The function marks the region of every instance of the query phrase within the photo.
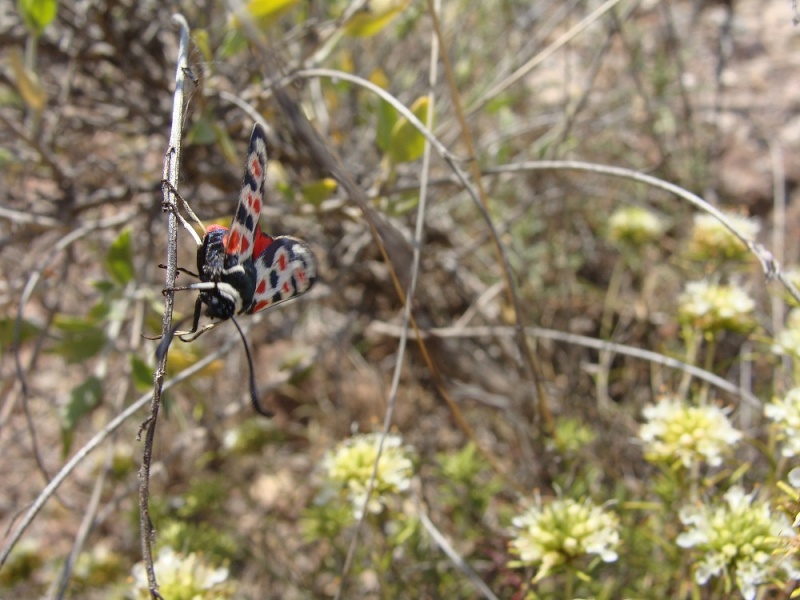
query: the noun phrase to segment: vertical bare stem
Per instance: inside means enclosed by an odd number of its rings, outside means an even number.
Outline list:
[[[180,36],[173,105],[173,112],[169,146],[165,156],[163,178],[166,183],[162,187],[165,208],[168,220],[168,238],[166,267],[166,289],[171,290],[174,286],[177,270],[177,237],[178,225],[176,201],[174,193],[178,180],[183,119],[185,75],[188,65],[189,26],[183,15],[175,14],[172,19],[180,28]],[[151,404],[151,413],[143,425],[145,436],[142,463],[139,474],[140,482],[139,500],[140,510],[140,530],[143,558],[147,574],[151,597],[160,599],[153,563],[152,547],[155,531],[149,515],[149,482],[153,443],[159,409],[167,357],[165,353],[158,361],[154,377],[154,389]],[[165,306],[162,327],[162,335],[169,335],[171,330],[174,297],[171,291],[165,294]]]

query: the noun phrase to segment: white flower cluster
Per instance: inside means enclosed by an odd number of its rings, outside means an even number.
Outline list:
[[[159,591],[164,598],[182,598],[223,600],[234,597],[234,587],[230,582],[226,583],[229,573],[226,567],[212,568],[202,557],[194,553],[183,555],[175,552],[172,548],[164,547],[159,551],[154,566],[158,575]],[[144,563],[137,563],[133,569],[133,581],[134,598],[143,599],[151,597]]]
[[[733,487],[724,496],[725,504],[713,506],[702,505],[686,507],[680,511],[680,519],[688,530],[677,537],[677,543],[681,548],[696,548],[702,556],[696,564],[695,579],[702,586],[712,577],[723,577],[729,585],[734,582],[745,600],[755,600],[757,586],[767,582],[780,571],[795,579],[797,575],[794,560],[787,556],[777,561],[773,555],[787,540],[795,534],[786,518],[780,514],[772,515],[767,502],[754,502],[755,493],[746,494],[741,487]]]
[[[645,446],[645,457],[652,462],[665,462],[671,465],[679,463],[687,469],[703,460],[711,466],[720,466],[723,456],[741,439],[742,434],[732,426],[725,412],[720,408],[712,405],[690,406],[675,397],[667,397],[661,399],[654,405],[649,405],[642,411],[646,421],[640,428],[639,435]]]
[[[800,455],[800,388],[794,388],[781,398],[775,398],[764,407],[765,416],[774,422],[778,430],[778,439],[784,442],[782,449],[782,455],[786,457],[792,457]]]
[[[329,482],[344,491],[353,507],[356,518],[360,518],[376,460],[381,433],[371,433],[353,437],[342,442],[324,457],[322,467]],[[396,435],[387,435],[384,441],[373,490],[367,505],[367,512],[377,514],[382,511],[389,496],[407,490],[410,486],[413,469],[410,453],[403,445],[401,437]]]
[[[510,544],[511,551],[518,555],[520,559],[510,562],[511,566],[539,566],[534,581],[540,580],[548,575],[557,567],[585,555],[597,555],[605,562],[615,562],[618,557],[616,550],[619,544],[619,522],[616,515],[594,505],[589,501],[580,502],[570,499],[558,499],[543,505],[540,500],[523,514],[513,519],[512,523],[517,530]]]
[[[688,245],[689,253],[700,260],[718,259],[741,260],[747,256],[748,249],[742,242],[715,217],[706,213],[695,215],[692,234]],[[749,241],[754,241],[760,229],[759,223],[755,220],[736,213],[725,212],[724,214],[737,232]]]
[[[784,329],[778,333],[772,348],[773,352],[790,356],[796,359],[800,359],[800,309],[795,308],[790,312]]]
[[[661,219],[652,212],[637,206],[620,208],[612,214],[609,220],[609,236],[612,241],[619,242],[628,242],[635,245],[639,245],[653,241],[659,238],[666,228]]]
[[[735,285],[727,285],[713,284],[707,281],[688,282],[684,291],[679,298],[679,318],[704,332],[714,332],[719,330],[748,331],[753,325],[752,313],[755,307],[755,302],[743,289]]]

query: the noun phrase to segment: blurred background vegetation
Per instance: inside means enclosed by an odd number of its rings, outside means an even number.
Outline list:
[[[313,246],[321,278],[309,295],[246,320],[263,403],[277,414],[271,421],[254,414],[247,402],[246,361],[235,330],[225,323],[190,344],[172,343],[167,380],[206,358],[204,367],[168,390],[157,432],[151,500],[165,598],[378,598],[749,597],[735,566],[702,583],[694,556],[676,543],[688,521],[678,514],[687,503],[711,502],[739,484],[791,520],[798,513],[792,485],[785,482],[794,454],[780,449],[795,430],[774,428],[761,407],[794,387],[794,347],[782,335],[793,302],[742,245],[697,218],[697,209],[662,189],[617,177],[559,167],[535,168],[533,161],[578,160],[645,172],[698,194],[736,219],[743,236],[759,240],[788,268],[798,263],[796,173],[800,172],[796,30],[789,0],[718,2],[698,0],[492,0],[165,2],[125,0],[21,0],[0,5],[0,345],[2,351],[0,513],[8,530],[65,462],[113,417],[152,389],[155,345],[161,326],[167,230],[160,186],[170,128],[178,35],[170,16],[180,11],[193,29],[179,191],[203,221],[230,224],[254,110],[269,124],[268,198],[260,220],[265,232],[298,236]],[[0,569],[2,597],[140,597],[137,476],[143,408],[72,471]],[[375,454],[348,455],[350,435],[380,431],[389,404],[404,307],[362,211],[313,157],[271,91],[280,84],[369,198],[383,244],[404,286],[410,281],[414,227],[425,223],[413,315],[426,337],[426,355],[410,340],[400,371],[392,422],[395,479],[376,491],[382,502],[367,511],[348,569],[344,565],[355,531],[353,475],[331,475],[338,458],[371,472]],[[588,548],[547,569],[514,551],[514,517],[559,496],[614,512],[616,559]],[[717,406],[737,431],[702,460],[653,452],[639,426],[662,395],[696,406]],[[389,103],[345,78],[313,77],[299,70],[317,67],[353,74],[384,89],[425,122],[430,107],[434,135],[481,184],[519,302],[515,309],[486,218],[440,155],[424,163],[425,139]],[[735,298],[733,309],[694,302],[698,280]],[[195,244],[181,231],[179,264],[194,271]],[[788,597],[793,585],[776,576],[761,587],[771,598]],[[178,317],[192,314],[194,296],[184,293],[176,298]],[[720,379],[696,378],[668,358],[697,367]],[[531,362],[514,331],[527,326]],[[429,203],[423,216],[418,213],[423,181]],[[252,43],[251,26],[269,45]]]

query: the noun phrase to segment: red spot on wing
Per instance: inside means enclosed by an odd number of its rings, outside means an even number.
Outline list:
[[[252,159],[251,168],[253,174],[256,179],[261,179],[262,175],[261,165],[257,155]]]
[[[282,287],[282,291],[286,294],[290,293],[292,291],[288,281],[284,282]]]
[[[270,301],[268,300],[262,300],[255,305],[252,310],[253,313],[260,312],[258,311],[262,310],[270,305]]]
[[[241,238],[241,246],[240,250],[242,254],[243,253],[247,252],[248,248],[250,247],[250,243],[247,237],[246,236]]]
[[[284,271],[287,267],[287,262],[286,255],[287,254],[283,253],[279,256],[278,265],[280,271]]]
[[[306,275],[304,269],[297,269],[295,272],[295,276],[296,278],[300,283],[304,283],[306,280]]]
[[[239,231],[233,229],[227,237],[228,237],[226,245],[226,254],[235,254],[239,253],[241,237]]]
[[[255,199],[252,206],[253,210],[256,215],[260,215],[261,209],[261,204],[260,200],[256,199]]]
[[[263,280],[258,284],[256,291],[256,293],[260,295],[264,293],[266,289],[266,282],[267,281]]]
[[[255,237],[253,253],[255,257],[261,256],[267,248],[267,247],[273,243],[273,238],[270,236],[265,234],[257,227]]]

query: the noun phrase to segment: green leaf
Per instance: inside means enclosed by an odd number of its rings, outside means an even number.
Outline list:
[[[153,368],[148,365],[143,359],[135,355],[131,355],[131,370],[133,382],[136,389],[142,392],[147,391],[153,387]]]
[[[216,132],[213,125],[210,120],[204,117],[200,117],[191,128],[186,138],[187,143],[199,145],[209,145],[215,142],[217,138]]]
[[[192,31],[192,40],[202,55],[205,62],[212,63],[213,59],[213,54],[211,48],[210,36],[207,30],[203,29],[196,29]]]
[[[246,30],[243,24],[251,27],[255,27],[261,30],[265,30],[273,24],[287,11],[297,4],[298,0],[251,0],[243,6],[240,5],[234,12],[229,22],[232,28],[238,31]]]
[[[233,57],[243,51],[248,47],[248,41],[246,36],[237,28],[233,29],[229,29],[224,35],[218,51],[218,58],[222,60]]]
[[[2,318],[0,321],[0,348],[10,348],[14,341],[14,331],[16,324],[16,318]],[[35,336],[40,332],[40,328],[32,322],[24,319],[20,321],[19,330],[19,342],[21,343]]]
[[[103,295],[107,295],[114,291],[118,289],[117,285],[110,281],[106,280],[96,280],[91,282],[91,285],[96,289]]]
[[[36,36],[40,36],[45,28],[55,19],[57,12],[58,4],[57,0],[18,0],[18,9],[27,28]]]
[[[103,298],[90,308],[84,320],[88,323],[95,324],[111,320],[112,316],[112,310],[120,305],[121,301],[114,302],[107,298]],[[118,309],[117,320],[120,320]]]
[[[74,363],[85,361],[99,353],[105,345],[106,339],[103,329],[85,318],[62,315],[57,315],[53,323],[54,327],[60,330],[63,334],[50,351],[61,356],[69,362]]]
[[[378,107],[377,138],[377,143],[379,147],[384,153],[388,152],[391,146],[393,129],[398,120],[398,114],[395,108],[390,104],[384,100],[380,100]]]
[[[90,376],[87,380],[72,389],[69,402],[64,408],[61,415],[62,437],[62,442],[65,455],[69,450],[72,442],[73,432],[79,420],[90,412],[100,404],[102,397],[102,381],[95,376]]]
[[[398,114],[395,108],[383,99],[377,99],[377,143],[380,149],[385,153],[388,151],[391,141],[391,133],[394,126],[398,119]],[[384,90],[388,89],[390,83],[388,78],[384,71],[380,68],[376,68],[369,76],[370,82]]]
[[[133,255],[131,243],[131,229],[126,227],[114,241],[109,249],[106,259],[106,267],[112,279],[119,284],[123,286],[130,282],[134,277]]]
[[[216,136],[216,140],[226,160],[231,164],[239,168],[241,161],[241,157],[232,139],[225,128],[219,125],[215,125],[214,128]]]
[[[0,148],[0,169],[4,170],[10,166],[15,164],[19,161],[16,156],[8,150],[4,148]],[[0,96],[0,105],[3,105],[3,100]]]
[[[314,206],[319,207],[323,201],[329,198],[335,192],[337,185],[336,181],[331,178],[325,178],[303,185],[302,190],[303,199]]]
[[[345,33],[351,36],[358,37],[370,37],[375,35],[388,26],[391,21],[405,9],[408,4],[408,0],[369,0],[364,9],[356,13],[345,25]]]
[[[393,198],[389,207],[390,213],[393,216],[402,216],[416,209],[419,202],[419,197],[418,193],[409,193],[400,195],[399,198]]]
[[[424,150],[425,138],[405,117],[401,117],[395,124],[392,130],[390,146],[388,152],[388,157],[393,164],[415,161],[422,156]],[[411,108],[412,113],[423,123],[426,119],[429,102],[428,96],[422,96],[415,101]]]

